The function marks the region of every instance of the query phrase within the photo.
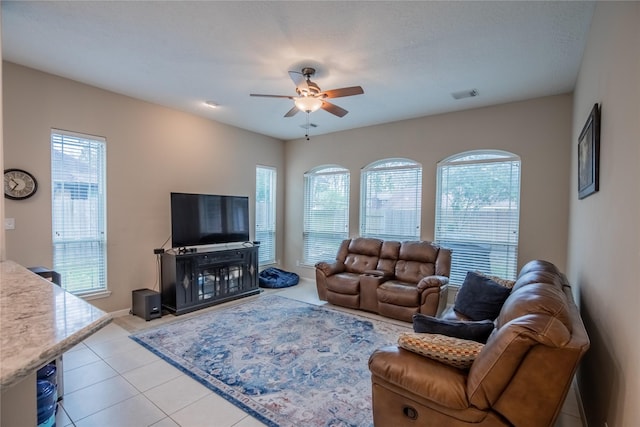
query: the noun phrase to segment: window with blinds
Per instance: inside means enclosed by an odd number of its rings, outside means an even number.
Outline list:
[[[256,166],[256,191],[255,240],[260,241],[259,256],[259,265],[276,264],[276,169],[271,167],[261,166]]]
[[[420,164],[407,159],[386,159],[371,164],[362,169],[361,180],[360,235],[364,237],[373,237],[388,240],[420,240],[421,203],[422,189],[422,168]]]
[[[303,257],[302,264],[307,265],[313,265],[319,261],[335,259],[336,254],[341,242],[348,237],[349,217],[349,196],[350,174],[347,169],[337,166],[323,166],[304,174]]]
[[[437,181],[435,239],[437,243],[453,250],[450,283],[461,286],[468,271],[479,271],[513,280],[516,275],[519,228],[520,174],[521,166],[520,157],[507,152],[506,151],[476,151],[461,153],[440,162],[437,167]]]
[[[87,294],[98,293],[107,289],[106,238],[106,142],[104,138],[61,131],[53,129],[51,133],[52,222],[53,269],[61,274],[63,287],[68,291],[77,294]]]

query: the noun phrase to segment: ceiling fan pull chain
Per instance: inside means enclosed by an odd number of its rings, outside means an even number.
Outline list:
[[[305,136],[307,141],[311,140],[310,139],[309,137],[310,123],[310,114],[308,110],[306,113],[306,132]]]

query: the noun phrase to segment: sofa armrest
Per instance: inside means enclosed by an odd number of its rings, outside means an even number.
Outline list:
[[[421,279],[417,286],[418,290],[422,291],[423,290],[429,288],[437,287],[441,287],[448,284],[449,278],[445,276],[440,276],[434,275],[432,276],[428,276]]]
[[[369,359],[369,369],[372,375],[373,383],[386,383],[394,387],[398,392],[414,401],[425,399],[435,402],[443,407],[455,410],[463,410],[469,408],[469,402],[466,395],[466,384],[468,371],[455,368],[423,356],[392,345],[375,350]]]
[[[327,277],[335,274],[340,273],[345,271],[345,267],[344,263],[340,262],[341,261],[329,262],[322,261],[315,264],[315,268],[321,271]]]

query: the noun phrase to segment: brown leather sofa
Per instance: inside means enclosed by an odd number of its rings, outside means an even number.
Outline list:
[[[553,264],[543,261],[532,261],[523,268],[495,323],[495,329],[469,369],[459,369],[396,346],[385,347],[374,352],[369,359],[372,382],[374,424],[378,427],[395,426],[516,426],[520,427],[553,426],[563,404],[579,362],[589,347],[590,343],[566,278]]]
[[[451,251],[427,241],[410,241],[402,242],[360,237],[344,240],[340,246],[334,262],[320,262],[316,264],[316,281],[319,298],[335,305],[377,313],[388,317],[411,322],[413,314],[420,313],[435,316],[440,314],[446,305],[448,281],[451,265]]]

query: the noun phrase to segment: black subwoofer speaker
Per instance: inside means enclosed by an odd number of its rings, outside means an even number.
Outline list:
[[[161,317],[161,298],[159,293],[149,289],[138,289],[133,291],[132,292],[132,314],[136,315],[148,321],[152,319],[159,318]]]

